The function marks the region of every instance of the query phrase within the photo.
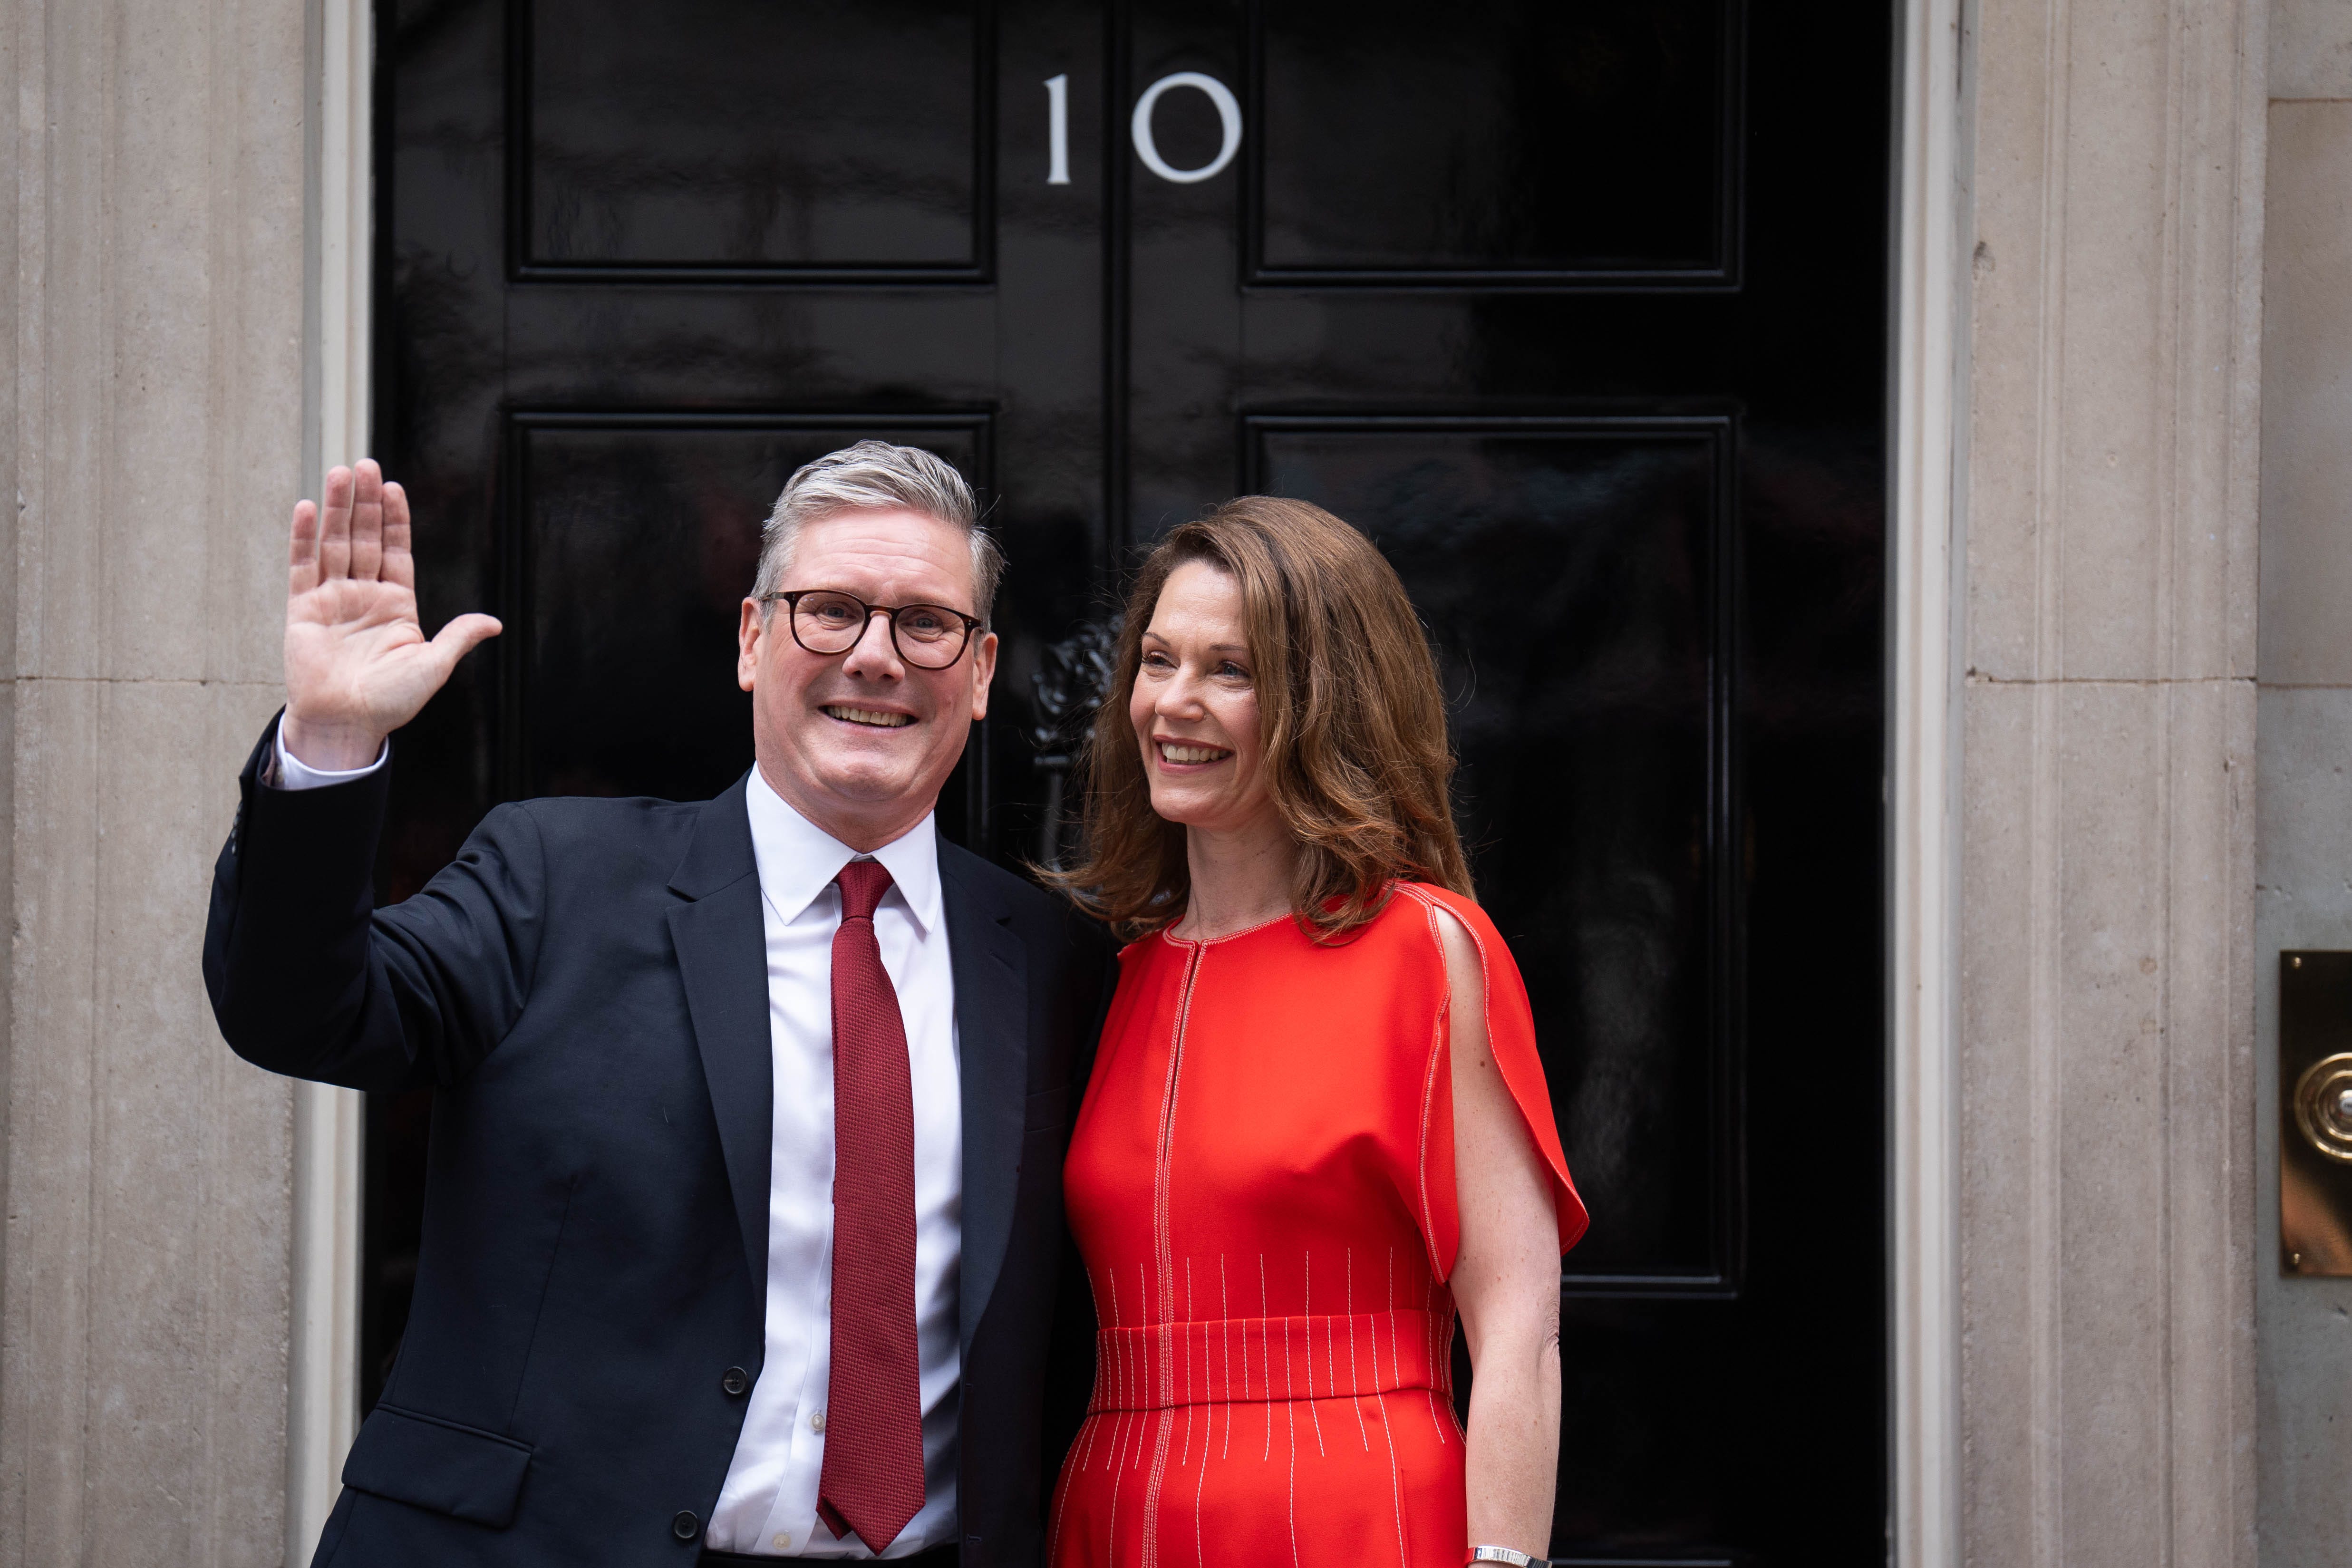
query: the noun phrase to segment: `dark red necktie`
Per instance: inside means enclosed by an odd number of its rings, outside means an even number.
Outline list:
[[[879,862],[853,859],[838,874],[844,913],[831,952],[836,1155],[831,1307],[832,1349],[818,1513],[837,1538],[855,1532],[877,1556],[888,1547],[925,1502],[915,1283],[916,1246],[913,1120],[908,1052],[896,994],[881,959],[872,914],[892,880]]]

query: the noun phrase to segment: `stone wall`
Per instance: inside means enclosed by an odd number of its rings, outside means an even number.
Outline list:
[[[2264,13],[2259,0],[1982,0],[1962,12],[1967,79],[1964,184],[1970,275],[1961,364],[1958,1057],[1959,1559],[1994,1568],[2251,1563],[2253,1548],[2252,916],[2260,254]]]
[[[15,265],[0,313],[0,473],[16,505],[0,510],[0,882],[12,937],[0,1032],[0,1127],[7,1225],[0,1247],[0,1561],[12,1564],[271,1564],[286,1557],[290,1090],[231,1057],[211,1026],[197,966],[210,864],[231,817],[236,767],[278,697],[283,512],[303,477],[306,7],[297,0],[21,0],[0,8],[0,74],[12,111],[0,118],[0,249]]]

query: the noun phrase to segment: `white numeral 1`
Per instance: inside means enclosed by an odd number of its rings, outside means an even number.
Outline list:
[[[1063,185],[1070,184],[1068,169],[1067,76],[1060,74],[1045,80],[1045,85],[1049,98],[1049,170],[1046,184]]]

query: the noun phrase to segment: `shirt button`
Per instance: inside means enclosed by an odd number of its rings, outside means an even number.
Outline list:
[[[750,1380],[746,1372],[741,1367],[729,1367],[721,1377],[721,1386],[724,1393],[730,1396],[739,1396],[744,1394],[750,1386]]]
[[[779,1552],[788,1551],[792,1544],[792,1538],[789,1532],[779,1532],[772,1537],[772,1545]]]
[[[813,1431],[821,1434],[825,1430],[825,1418],[824,1411],[818,1411],[812,1414],[810,1417],[810,1425]]]

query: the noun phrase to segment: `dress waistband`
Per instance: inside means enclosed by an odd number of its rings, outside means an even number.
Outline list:
[[[1448,1389],[1451,1318],[1413,1308],[1374,1313],[1219,1320],[1099,1330],[1097,1341],[1097,1364],[1089,1414],[1160,1409],[1192,1405],[1351,1397],[1409,1389]]]

